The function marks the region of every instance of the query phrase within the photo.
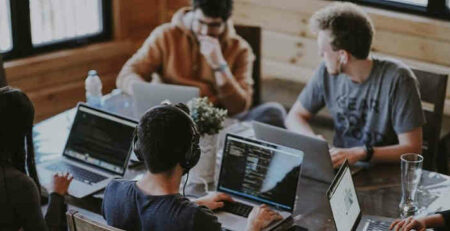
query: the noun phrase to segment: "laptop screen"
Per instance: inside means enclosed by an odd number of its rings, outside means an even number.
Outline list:
[[[128,159],[134,132],[138,122],[127,119],[82,105],[79,105],[64,151],[63,155],[69,157],[114,173],[123,175],[125,171]]]
[[[361,213],[360,208],[357,197],[356,191],[354,186],[350,168],[346,162],[341,168],[338,173],[331,186],[328,192],[328,197],[335,222],[337,231],[343,231],[354,230],[356,227]]]
[[[301,167],[303,159],[303,152],[298,150],[261,141],[249,139],[233,135],[228,134],[226,138],[223,154],[222,165],[218,185],[218,191],[228,193],[237,196],[273,206],[279,209],[293,212],[298,179],[301,171]]]

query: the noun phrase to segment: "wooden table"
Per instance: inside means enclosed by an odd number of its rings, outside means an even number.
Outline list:
[[[399,205],[401,193],[400,176],[400,163],[396,164],[376,165],[363,170],[353,177],[357,190],[359,201],[364,215],[376,215],[397,218],[399,215]],[[329,185],[301,177],[299,184],[299,193],[296,200],[296,207],[292,221],[311,230],[335,230],[330,210],[326,196],[326,192]],[[34,126],[34,139],[36,155],[36,160],[38,163],[59,157],[62,153],[73,118],[74,114],[74,110],[69,110],[39,123]],[[423,171],[421,182],[417,196],[419,205],[423,214],[433,213],[439,210],[450,209],[450,177],[433,172]],[[97,197],[91,196],[81,199],[77,199],[67,195],[66,199],[69,204],[99,214],[101,205],[102,199]],[[144,172],[143,166],[132,168],[127,171],[125,178],[131,179],[140,173]]]

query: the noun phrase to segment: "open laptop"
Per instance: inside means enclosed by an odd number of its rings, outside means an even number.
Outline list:
[[[132,148],[133,133],[137,125],[137,122],[115,114],[96,109],[80,103],[78,104],[76,113],[63,153],[62,157],[50,162],[46,162],[37,165],[40,181],[45,184],[50,182],[55,172],[68,172],[72,174],[74,178],[68,189],[68,193],[74,197],[81,198],[93,193],[102,189],[114,178],[124,177],[125,172]]]
[[[196,87],[176,85],[166,84],[161,84],[142,82],[132,84],[132,88],[135,114],[136,118],[140,118],[149,108],[159,105],[163,101],[167,100],[174,104],[179,103],[186,103],[190,100],[194,98],[199,97],[199,89]]]
[[[368,231],[389,230],[390,225],[394,219],[390,218],[375,216],[362,216],[360,207],[353,181],[347,159],[341,166],[329,189],[328,188],[327,194],[337,231],[353,231],[357,230]]]
[[[292,215],[293,210],[297,193],[297,187],[303,161],[303,152],[290,148],[262,141],[245,138],[231,134],[227,134],[225,142],[220,173],[217,187],[217,191],[225,193],[231,196],[235,201],[234,203],[226,202],[224,207],[215,211],[218,218],[224,228],[231,230],[244,230],[247,224],[247,218],[254,206],[258,206],[264,203],[280,213],[283,219],[273,223],[264,230],[270,230],[278,225]]]
[[[256,138],[262,140],[303,151],[304,155],[304,163],[302,167],[302,176],[327,183],[331,183],[335,175],[329,152],[329,147],[327,142],[322,140],[292,132],[285,129],[254,121],[252,123]]]

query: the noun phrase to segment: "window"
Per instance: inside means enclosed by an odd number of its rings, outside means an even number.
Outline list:
[[[400,11],[417,14],[428,16],[436,18],[445,19],[450,20],[450,12],[449,8],[450,4],[450,0],[342,0],[345,1],[349,1],[378,7]]]
[[[426,7],[427,5],[427,0],[391,0],[392,2],[396,2],[409,4],[419,6]]]
[[[9,7],[9,0],[0,0],[0,52],[4,52],[8,51],[12,49],[11,26],[10,16]]]
[[[106,40],[110,38],[111,30],[111,0],[38,0],[22,1],[0,0],[0,39],[1,51],[6,59],[22,57],[53,50],[78,46],[94,42]],[[9,31],[9,35],[3,32],[4,25],[10,23],[10,27],[6,27]],[[3,13],[4,9],[8,12]]]

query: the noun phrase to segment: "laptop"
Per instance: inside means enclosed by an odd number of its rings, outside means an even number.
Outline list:
[[[301,151],[279,145],[257,140],[246,138],[230,134],[226,134],[221,167],[216,191],[225,193],[231,196],[236,202],[225,202],[225,206],[215,211],[216,215],[224,228],[231,230],[244,230],[247,224],[247,218],[254,206],[265,204],[269,206],[280,213],[283,219],[269,225],[265,230],[270,230],[274,228],[291,216],[294,209],[298,182],[300,176],[303,160],[303,152]]]
[[[329,147],[327,142],[320,139],[318,139],[292,132],[285,129],[254,121],[252,123],[256,138],[262,140],[300,150],[304,152],[304,161],[302,173],[302,177],[310,178],[319,181],[327,183],[331,183],[335,175],[329,151]]]
[[[102,189],[114,178],[120,178],[124,176],[132,148],[132,142],[134,131],[137,125],[136,121],[114,114],[90,107],[81,103],[77,105],[76,114],[61,157],[55,160],[37,165],[38,174],[42,183],[49,184],[55,172],[68,172],[72,174],[74,178],[68,189],[68,193],[77,198],[81,198],[91,194]]]
[[[394,219],[390,218],[375,216],[362,216],[361,210],[354,185],[350,168],[347,159],[341,166],[337,174],[327,192],[327,196],[330,205],[337,231],[356,231],[354,230],[368,231],[389,230],[390,225]]]
[[[159,84],[143,82],[132,84],[132,88],[135,114],[136,118],[140,118],[149,108],[159,105],[163,101],[167,100],[174,104],[179,103],[186,103],[190,100],[199,96],[200,91],[197,87],[176,85],[166,84]]]

